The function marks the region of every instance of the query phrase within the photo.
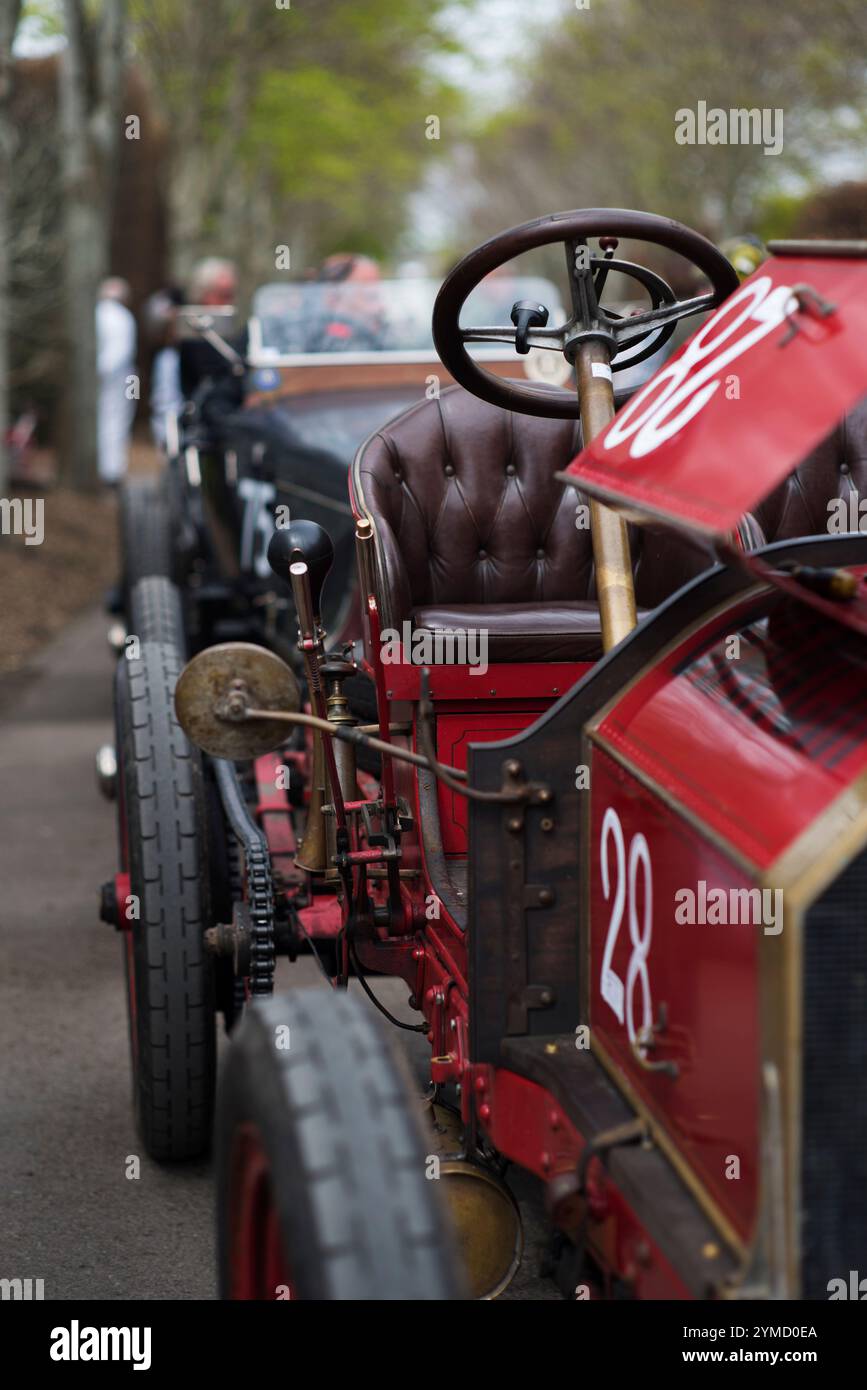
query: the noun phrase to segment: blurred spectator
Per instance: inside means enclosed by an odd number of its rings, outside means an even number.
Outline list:
[[[178,288],[168,288],[151,295],[145,303],[143,310],[143,319],[147,336],[154,353],[151,372],[150,419],[152,436],[159,447],[165,450],[167,420],[170,415],[179,416],[183,408],[184,399],[181,387],[180,356],[177,344],[177,308],[183,301],[183,294]]]
[[[238,280],[236,268],[231,260],[214,257],[210,257],[199,261],[193,270],[189,290],[189,303],[193,305],[212,306],[232,306],[237,296]]]
[[[368,256],[355,253],[337,253],[325,259],[320,267],[319,276],[320,281],[329,282],[375,282],[380,280],[381,273],[377,262]]]
[[[190,284],[188,301],[191,306],[211,307],[233,306],[237,295],[238,281],[236,269],[232,261],[211,256],[201,261],[194,267]],[[180,344],[180,381],[183,398],[189,400],[204,382],[224,377],[231,369],[227,360],[212,344],[201,338],[184,338]],[[242,341],[235,341],[231,344],[243,356],[246,351],[246,334]],[[216,331],[223,332],[218,323]]]
[[[99,385],[97,442],[99,475],[103,482],[113,485],[125,475],[128,464],[129,437],[136,408],[136,392],[130,389],[136,370],[137,329],[135,320],[128,306],[131,295],[130,287],[126,281],[113,276],[102,283],[96,308],[97,367]]]
[[[371,257],[356,253],[338,253],[324,259],[319,271],[319,281],[335,286],[334,292],[326,292],[322,302],[326,311],[323,318],[309,325],[308,352],[331,352],[345,350],[378,350],[384,329],[384,309],[377,286],[381,279],[380,267]]]

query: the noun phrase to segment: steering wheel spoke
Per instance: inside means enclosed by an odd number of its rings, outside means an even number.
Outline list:
[[[461,340],[465,343],[481,343],[508,344],[515,347],[517,332],[515,326],[482,326],[469,328],[460,327]],[[555,348],[562,351],[566,336],[574,326],[575,321],[571,320],[568,324],[555,328],[536,328],[529,330],[526,340],[529,346],[545,349]]]
[[[631,335],[632,329],[652,329],[669,324],[673,325],[681,319],[712,309],[717,302],[713,294],[706,294],[687,300],[679,301],[627,317],[618,316],[616,335],[618,339],[625,338],[627,332]]]

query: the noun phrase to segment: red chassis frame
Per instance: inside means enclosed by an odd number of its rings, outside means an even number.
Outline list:
[[[589,1144],[546,1087],[505,1068],[473,1063],[470,1056],[467,935],[438,893],[421,834],[414,830],[401,836],[400,910],[389,927],[373,926],[368,936],[355,936],[356,957],[365,970],[403,979],[428,1026],[432,1083],[456,1085],[464,1124],[480,1133],[497,1152],[549,1186],[555,1207],[557,1178],[575,1173]],[[467,743],[500,740],[529,726],[593,666],[587,662],[491,666],[482,678],[458,666],[430,667],[430,695],[436,711],[437,755],[448,765],[465,768]],[[593,1217],[592,1249],[606,1286],[615,1278],[627,1279],[638,1298],[690,1298],[688,1289],[620,1191],[599,1163],[589,1165],[586,1182],[587,1206]],[[421,670],[408,662],[383,664],[376,595],[367,594],[363,668],[375,683],[380,738],[417,752]],[[276,770],[287,755],[274,753],[256,759],[257,816],[267,836],[274,869],[291,897],[308,876],[293,863],[297,847],[286,792],[276,787]],[[360,773],[366,807],[397,815],[400,800],[411,807],[416,828],[421,814],[418,773],[411,765],[384,757],[380,802],[377,785]],[[334,891],[311,894],[311,904],[296,911],[303,933],[315,940],[339,939],[348,922],[352,905]],[[466,819],[459,814],[465,800],[438,782],[439,838],[445,860],[452,863],[466,853]],[[382,872],[386,862],[379,847],[364,847],[355,829],[348,858],[367,883],[372,901],[385,906],[389,897],[386,877],[370,878],[371,868]],[[575,1291],[578,1297],[597,1297],[603,1290],[594,1284]],[[402,723],[410,730],[403,736],[389,731]],[[347,812],[359,812],[362,803],[347,803]]]

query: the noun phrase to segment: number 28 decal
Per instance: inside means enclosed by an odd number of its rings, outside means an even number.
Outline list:
[[[650,853],[644,834],[638,833],[631,838],[627,854],[622,824],[616,811],[609,806],[604,815],[600,838],[600,858],[603,893],[611,908],[601,967],[600,993],[621,1024],[626,1026],[630,1043],[635,1044],[640,1034],[646,1036],[652,1025],[652,1005],[648,963],[652,934],[652,875]],[[632,948],[625,981],[614,970],[612,962],[625,911],[628,917],[628,927]],[[639,925],[637,905],[637,889],[639,870],[643,876],[644,895],[642,921]],[[640,983],[642,1016],[638,1029],[634,1023],[636,982]],[[613,883],[609,859],[612,848],[614,869]]]

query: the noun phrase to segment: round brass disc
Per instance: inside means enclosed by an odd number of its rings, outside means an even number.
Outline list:
[[[460,1253],[468,1279],[471,1296],[478,1300],[493,1300],[508,1286],[519,1267],[523,1251],[523,1235],[520,1215],[514,1199],[507,1186],[486,1169],[465,1159],[442,1159],[439,1168],[440,1180],[456,1229]]]
[[[226,717],[225,704],[234,687],[232,682],[242,682],[240,689],[249,708],[294,713],[300,708],[300,692],[296,676],[278,656],[255,644],[232,642],[207,648],[195,656],[181,672],[175,689],[175,708],[178,721],[191,742],[213,757],[235,760],[249,760],[273,750],[288,739],[292,726],[285,721],[252,719],[236,721]]]

